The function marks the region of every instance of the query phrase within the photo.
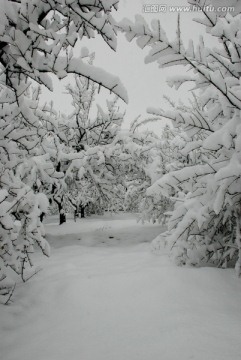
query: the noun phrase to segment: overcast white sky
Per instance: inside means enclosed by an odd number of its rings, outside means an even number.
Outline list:
[[[144,57],[147,51],[139,49],[135,43],[136,42],[128,43],[121,33],[118,37],[118,45],[117,52],[112,51],[99,36],[95,39],[81,42],[81,45],[88,46],[88,48],[96,53],[94,65],[98,66],[119,77],[127,89],[129,97],[129,105],[122,104],[121,107],[126,108],[125,127],[137,116],[140,114],[145,118],[146,108],[150,106],[157,107],[165,107],[162,97],[165,94],[177,100],[180,96],[182,100],[188,97],[188,91],[184,88],[178,92],[174,89],[170,89],[166,83],[166,77],[182,72],[185,73],[185,68],[181,67],[172,67],[168,69],[160,69],[156,63],[144,65]],[[177,19],[177,13],[169,12],[152,14],[143,12],[143,4],[165,4],[173,6],[178,5],[188,5],[187,0],[120,0],[118,12],[114,15],[117,20],[121,20],[124,16],[133,20],[136,14],[141,14],[148,22],[155,18],[160,19],[162,27],[170,37],[174,37],[176,29]],[[202,26],[192,21],[192,19],[200,15],[196,13],[181,13],[181,29],[184,43],[188,42],[190,38],[196,40],[206,31]],[[62,83],[56,83],[54,93],[51,97],[53,98],[56,109],[67,114],[71,112],[71,104],[69,96],[63,94],[63,84],[67,82],[66,78]],[[101,90],[101,97],[110,96],[105,90]],[[152,129],[159,129],[159,124],[151,125]],[[49,94],[45,93],[43,97],[49,100]]]

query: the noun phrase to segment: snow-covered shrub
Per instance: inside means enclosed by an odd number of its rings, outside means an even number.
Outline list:
[[[199,103],[188,111],[179,108],[169,111],[150,109],[150,114],[171,119],[176,127],[182,126],[189,140],[180,152],[187,155],[197,156],[196,160],[179,169],[171,171],[166,174],[148,189],[148,193],[159,197],[163,196],[167,197],[175,195],[175,206],[168,223],[168,231],[163,235],[167,240],[178,264],[198,264],[210,261],[219,266],[225,266],[235,260],[237,272],[240,276],[241,253],[240,242],[241,166],[241,53],[240,45],[241,37],[241,9],[237,1],[235,13],[219,13],[203,11],[204,19],[198,19],[206,28],[210,36],[218,39],[219,43],[217,47],[209,48],[202,37],[196,48],[190,39],[189,48],[184,47],[181,38],[180,21],[178,21],[177,35],[175,41],[169,41],[158,20],[154,21],[150,27],[141,16],[136,17],[135,24],[126,20],[119,26],[126,34],[128,40],[137,39],[137,43],[141,48],[150,47],[150,51],[146,58],[146,63],[157,61],[160,67],[182,65],[188,68],[189,74],[182,76],[177,76],[169,81],[169,85],[174,86],[178,89],[184,83],[190,81],[195,84],[195,95]],[[204,5],[208,5],[211,1],[206,1]]]

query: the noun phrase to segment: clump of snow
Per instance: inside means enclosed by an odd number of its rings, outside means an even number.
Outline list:
[[[43,193],[39,193],[37,194],[36,195],[38,204],[40,211],[46,213],[48,212],[49,202],[47,196]]]

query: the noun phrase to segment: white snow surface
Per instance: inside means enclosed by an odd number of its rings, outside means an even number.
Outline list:
[[[150,243],[162,230],[159,225],[137,223],[134,214],[107,215],[69,221],[60,227],[54,218],[46,226],[47,237],[52,247],[51,259],[44,258],[38,253],[34,254],[37,261],[44,269],[25,284],[18,282],[11,305],[0,307],[1,316],[0,327],[0,352],[2,360],[169,360],[239,360],[241,356],[241,282],[232,269],[224,270],[213,268],[180,268],[171,263],[163,247],[158,255],[152,253]]]

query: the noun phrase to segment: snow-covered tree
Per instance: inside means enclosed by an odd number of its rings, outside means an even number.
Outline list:
[[[21,94],[21,100],[17,103],[12,90],[5,85],[1,84],[0,89],[1,100],[0,117],[1,117],[0,126],[0,151],[1,165],[0,188],[1,197],[0,208],[1,217],[0,220],[0,260],[1,276],[0,288],[2,294],[7,294],[11,285],[8,275],[11,271],[6,272],[7,268],[11,269],[21,276],[24,282],[29,275],[24,274],[28,264],[32,266],[31,255],[33,251],[33,247],[36,243],[45,255],[49,255],[49,247],[44,238],[44,230],[40,220],[41,214],[46,213],[48,206],[48,201],[41,189],[41,183],[48,184],[58,179],[58,175],[55,171],[49,155],[42,150],[48,133],[47,128],[43,126],[44,122],[48,119],[48,124],[51,124],[51,119],[46,108],[39,107],[38,98],[39,91],[36,88],[33,92],[23,87],[23,94]],[[16,220],[22,223],[16,226]]]
[[[176,40],[172,41],[168,39],[158,20],[152,22],[151,28],[140,15],[134,23],[125,20],[120,26],[129,40],[136,38],[140,47],[150,47],[150,51],[146,58],[147,63],[157,61],[160,67],[182,64],[188,68],[189,74],[170,79],[169,84],[179,89],[182,84],[189,81],[195,84],[195,92],[198,99],[198,104],[188,112],[179,108],[169,111],[150,109],[150,113],[157,116],[170,118],[175,126],[182,126],[188,137],[187,145],[182,149],[183,154],[198,154],[197,163],[187,163],[185,167],[172,171],[165,175],[148,189],[148,193],[168,197],[176,194],[175,206],[168,223],[168,230],[162,237],[166,238],[178,264],[199,264],[204,262],[211,261],[219,266],[226,266],[230,262],[235,261],[237,273],[241,274],[240,219],[241,181],[241,140],[240,131],[241,89],[240,85],[241,67],[241,52],[240,48],[241,32],[241,10],[238,2],[235,13],[223,13],[207,12],[203,9],[204,19],[197,20],[206,27],[210,36],[215,37],[219,40],[219,46],[210,49],[202,38],[196,48],[191,40],[188,49],[184,47],[181,38],[180,20],[178,23]],[[205,5],[211,3],[207,0]],[[195,0],[191,3],[197,4]]]
[[[175,130],[171,129],[169,125],[166,125],[160,134],[159,141],[157,142],[149,155],[151,160],[147,166],[148,172],[152,175],[149,182],[144,182],[143,185],[142,197],[139,203],[139,210],[141,214],[141,218],[143,222],[146,221],[165,223],[166,219],[166,212],[171,210],[173,202],[170,197],[168,198],[162,196],[160,197],[146,191],[159,179],[171,169],[178,167],[177,154],[180,146],[176,144]]]
[[[75,45],[77,41],[85,37],[92,38],[97,32],[112,50],[116,48],[116,35],[114,27],[114,21],[110,11],[117,9],[118,1],[114,0],[91,0],[87,2],[83,0],[55,0],[51,1],[39,0],[1,0],[1,10],[0,46],[1,52],[0,58],[2,66],[5,70],[6,84],[17,91],[17,87],[22,80],[32,79],[52,90],[52,83],[48,73],[54,74],[60,79],[71,73],[76,73],[92,80],[112,91],[125,100],[127,94],[117,78],[111,76],[103,70],[91,67],[80,58],[74,58],[71,50]]]
[[[144,214],[144,210],[146,203],[146,189],[158,179],[162,176],[163,156],[162,158],[161,139],[155,134],[148,130],[144,130],[140,131],[139,127],[138,118],[132,123],[130,131],[126,137],[125,141],[123,143],[123,152],[128,154],[129,160],[128,168],[125,171],[125,181],[127,190],[125,196],[125,209],[129,211],[142,211],[142,220],[147,220],[147,212]],[[155,222],[154,218],[151,219]],[[150,209],[149,205],[147,209]],[[150,220],[149,216],[148,220]]]
[[[31,255],[35,244],[39,245],[45,255],[49,255],[49,249],[40,220],[40,215],[47,211],[48,203],[46,197],[42,194],[47,188],[60,187],[59,183],[64,174],[56,168],[52,158],[60,149],[52,110],[47,107],[39,107],[38,94],[30,90],[31,81],[52,90],[52,81],[49,73],[61,79],[70,74],[78,74],[97,83],[101,87],[108,89],[124,100],[128,99],[126,93],[118,78],[111,76],[103,70],[91,66],[81,58],[74,58],[72,49],[77,41],[85,37],[90,38],[97,34],[114,50],[116,46],[116,33],[114,27],[114,21],[110,11],[117,9],[118,0],[91,0],[87,2],[83,0],[55,0],[51,1],[39,0],[0,0],[0,156],[1,160],[0,193],[0,295],[3,295],[3,302],[9,301],[13,284],[10,279],[10,269],[21,275],[24,281],[29,275],[24,275],[28,265],[32,266]],[[16,226],[16,219],[21,221],[21,225]]]
[[[121,185],[121,180],[118,174],[118,168],[112,155],[113,151],[111,148],[113,140],[119,131],[122,123],[124,114],[120,112],[117,102],[117,97],[106,102],[106,109],[96,104],[95,98],[98,92],[98,88],[95,83],[90,80],[83,77],[75,76],[74,82],[66,87],[67,92],[71,95],[73,110],[71,114],[67,116],[60,116],[57,121],[60,139],[60,145],[62,149],[56,159],[58,166],[64,173],[64,178],[65,186],[56,189],[51,194],[54,201],[63,205],[61,210],[69,205],[73,208],[76,216],[79,212],[84,216],[84,209],[87,205],[99,211],[103,211],[106,208],[113,208],[116,199],[120,197]]]

